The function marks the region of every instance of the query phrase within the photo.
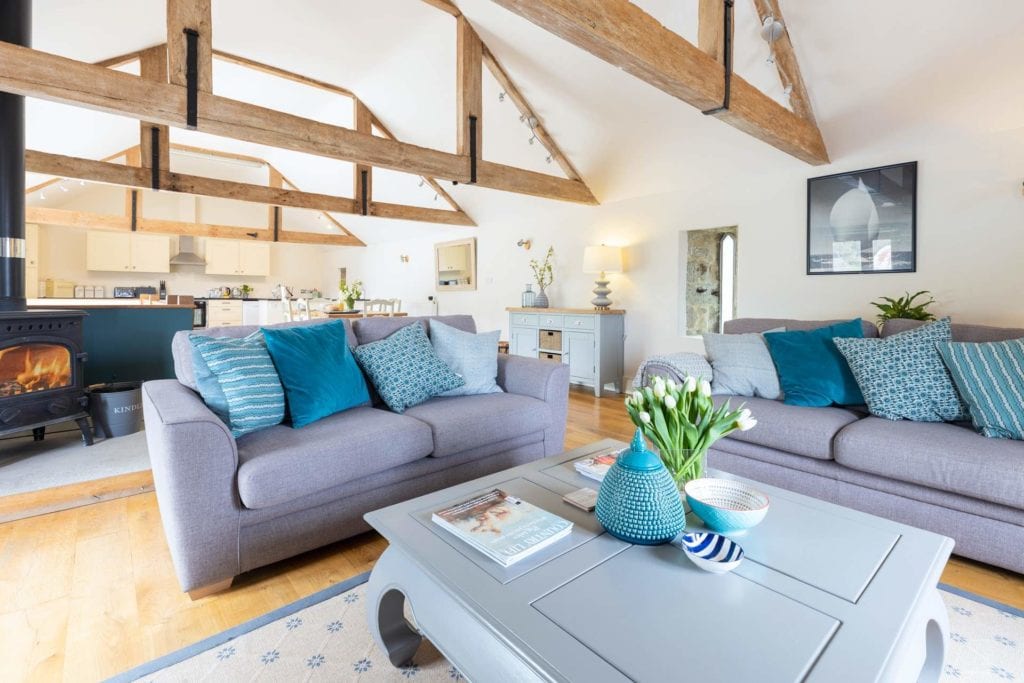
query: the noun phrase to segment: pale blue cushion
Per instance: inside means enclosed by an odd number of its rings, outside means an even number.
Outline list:
[[[947,342],[938,344],[938,350],[969,410],[972,422],[987,437],[1024,440],[1024,338],[1010,341],[981,343]]]
[[[373,384],[382,399],[393,412],[402,413],[405,409],[463,385],[464,381],[441,360],[434,350],[422,325],[415,322],[396,331],[385,339],[358,346],[354,351],[356,359]]]
[[[497,393],[503,391],[496,383],[497,369],[497,350],[500,331],[475,334],[463,331],[432,319],[429,323],[430,329],[430,339],[437,356],[464,380],[464,385],[445,392],[441,396],[455,396]]]
[[[204,384],[214,405],[210,408],[217,412],[221,395],[227,407],[227,424],[236,438],[248,433],[281,423],[284,417],[285,403],[284,392],[276,370],[268,352],[262,333],[257,331],[243,338],[213,337],[202,335],[189,335],[190,342],[205,364],[205,369],[196,366],[197,379],[201,370],[215,377],[218,391],[213,391],[208,382],[199,385],[201,395],[207,400],[207,394],[203,394]]]
[[[874,415],[892,420],[903,419],[926,422],[960,421],[968,419],[967,409],[958,395],[948,371],[943,363],[936,344],[951,341],[951,325],[949,317],[935,322],[881,339],[836,338],[833,342],[846,359],[864,397],[869,410]]]

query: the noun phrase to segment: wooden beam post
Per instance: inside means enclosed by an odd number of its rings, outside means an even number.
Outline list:
[[[457,20],[457,82],[456,87],[457,107],[457,153],[462,156],[469,156],[473,150],[478,160],[482,158],[483,125],[482,82],[482,62],[483,52],[481,40],[464,15],[458,15]],[[475,147],[471,143],[471,128],[475,136]],[[475,117],[475,123],[470,121]]]
[[[775,63],[783,86],[790,89],[789,99],[793,111],[799,116],[808,121],[814,122],[815,118],[808,92],[806,88],[791,40],[791,32],[782,15],[778,0],[753,0],[759,19],[763,23],[766,17],[771,16],[783,23],[785,29],[781,37],[772,44]]]
[[[159,168],[163,170],[170,170],[170,139],[168,126],[142,121],[140,125],[140,159],[142,168],[152,168],[153,163],[152,144],[154,127],[157,131],[159,159]],[[166,83],[168,78],[167,55],[166,45],[159,45],[140,52],[140,76],[145,79],[161,83]]]
[[[492,0],[497,3],[588,52],[702,111],[711,110],[722,105],[725,85],[723,64],[670,30],[629,0]],[[716,113],[716,117],[734,127],[808,163],[817,165],[829,163],[828,154],[820,132],[813,122],[798,116],[758,90],[740,76],[732,74],[730,108]]]
[[[698,15],[698,47],[720,64],[725,64],[725,39],[724,30],[725,4],[724,0],[699,0]]]
[[[281,217],[279,214],[283,208],[278,205],[268,205],[268,227],[272,232],[276,227],[279,231],[281,227],[280,221]],[[283,175],[275,167],[268,164],[268,187],[272,188],[283,189]]]
[[[166,0],[167,14],[167,49],[169,82],[184,87],[187,83],[187,44],[185,30],[195,30],[198,34],[198,89],[203,92],[212,93],[212,21],[211,0]]]
[[[355,164],[353,178],[353,194],[358,212],[368,215],[370,204],[372,200],[372,166],[364,164]],[[357,132],[372,135],[372,116],[369,109],[357,98],[353,98],[353,108],[354,128]]]

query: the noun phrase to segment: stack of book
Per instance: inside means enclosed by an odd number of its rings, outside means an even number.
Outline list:
[[[432,516],[432,521],[464,541],[491,559],[507,567],[535,553],[569,535],[573,526],[571,522],[514,497],[499,489],[495,489],[487,493],[458,503],[436,512]]]
[[[621,449],[609,449],[609,450],[588,456],[574,462],[574,467],[579,474],[599,482],[603,481],[604,478],[610,468],[616,461]]]

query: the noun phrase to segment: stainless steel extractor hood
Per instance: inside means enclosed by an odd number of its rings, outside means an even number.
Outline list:
[[[194,237],[183,235],[179,237],[179,252],[171,258],[170,265],[205,265],[205,260],[196,254],[194,250]]]

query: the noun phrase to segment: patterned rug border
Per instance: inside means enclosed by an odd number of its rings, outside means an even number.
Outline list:
[[[237,638],[261,627],[343,593],[368,581],[370,575],[369,571],[355,576],[258,617],[131,669],[109,679],[106,683],[129,683],[141,677],[152,674]],[[991,607],[1024,618],[1024,610],[972,592],[944,583],[939,583],[937,587],[941,590]]]
[[[163,669],[179,663],[208,650],[228,642],[268,624],[341,594],[368,581],[371,572],[367,571],[321,590],[315,593],[219,633],[145,663],[108,679],[105,683],[129,683],[147,675],[153,674]]]

